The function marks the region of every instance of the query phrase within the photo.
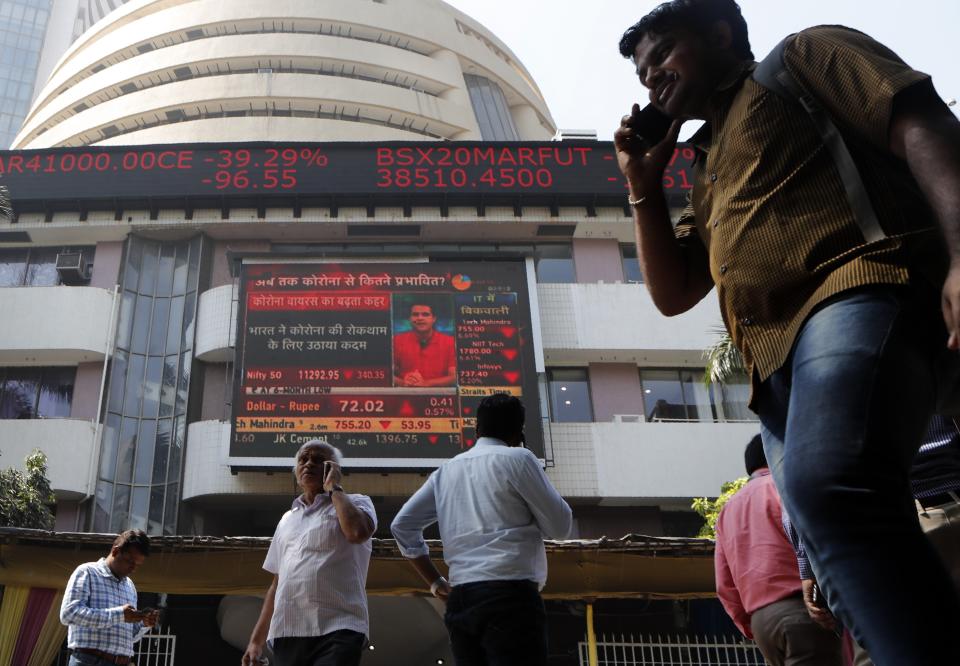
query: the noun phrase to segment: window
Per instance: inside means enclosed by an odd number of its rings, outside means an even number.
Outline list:
[[[0,251],[0,287],[45,286],[53,286],[61,284],[60,277],[56,269],[57,256],[62,253],[71,252],[80,252],[88,263],[92,263],[93,256],[95,251],[95,247],[75,248],[54,247],[52,248],[36,247],[32,248],[4,249]]]
[[[571,245],[537,245],[535,252],[537,282],[541,284],[548,283],[576,283],[576,275]]]
[[[123,270],[123,290],[116,341],[117,346],[106,391],[107,411],[93,522],[94,531],[117,531],[126,527],[145,529],[152,534],[172,534],[176,532],[182,452],[184,444],[188,393],[193,359],[194,325],[202,246],[201,237],[173,243],[132,237],[128,240]]]
[[[637,249],[635,244],[621,244],[620,247],[622,262],[624,281],[628,283],[643,283],[643,276],[640,267],[637,254]]]
[[[10,368],[0,369],[0,419],[69,418],[76,369],[72,367],[51,367],[49,368]]]
[[[465,74],[464,77],[478,124],[481,131],[481,136],[484,141],[519,141],[520,137],[515,125],[503,91],[497,83],[481,76]]]
[[[721,420],[728,421],[758,421],[758,416],[747,407],[751,390],[749,378],[743,374],[727,380],[724,384],[713,385],[715,397],[718,391],[721,399],[716,405],[717,412]]]
[[[548,371],[548,376],[552,421],[557,422],[593,422],[593,415],[590,395],[588,374],[586,369],[575,368],[569,369],[552,369]]]
[[[703,370],[661,370],[641,369],[640,376],[646,421],[714,421],[716,416],[713,405],[711,389],[702,382]]]

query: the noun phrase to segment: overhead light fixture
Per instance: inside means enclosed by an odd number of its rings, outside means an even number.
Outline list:
[[[373,651],[375,650],[375,645],[371,643],[371,644],[368,645],[368,650]]]
[[[566,391],[567,389],[567,387],[565,386],[561,386],[560,389],[562,391]]]
[[[645,389],[644,392],[645,394],[649,394],[653,391],[650,389]]]
[[[565,403],[565,405],[571,405],[571,401],[570,400],[566,400]]]

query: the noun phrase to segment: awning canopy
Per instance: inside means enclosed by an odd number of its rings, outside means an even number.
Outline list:
[[[710,540],[630,535],[617,539],[546,541],[549,575],[544,597],[562,599],[628,598],[633,597],[676,599],[714,597],[713,555],[714,542]],[[262,594],[270,583],[269,575],[261,567],[271,539],[267,537],[151,536],[151,555],[133,577],[139,591],[178,594]],[[0,585],[62,589],[77,564],[105,557],[116,535],[0,528]],[[410,564],[400,555],[394,540],[375,539],[366,589],[370,595],[426,594],[426,589]],[[442,565],[441,542],[430,542],[432,556]]]

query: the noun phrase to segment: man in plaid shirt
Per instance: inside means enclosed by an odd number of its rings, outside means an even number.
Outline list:
[[[68,627],[68,647],[73,651],[68,666],[102,666],[106,664],[129,664],[134,653],[134,644],[156,624],[160,613],[155,610],[137,610],[137,592],[130,576],[149,554],[150,545],[148,536],[141,530],[127,530],[116,537],[108,556],[97,561],[82,564],[75,569],[67,585],[60,612],[60,621]]]

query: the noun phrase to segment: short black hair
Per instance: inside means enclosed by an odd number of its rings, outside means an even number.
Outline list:
[[[411,316],[413,308],[417,306],[424,306],[429,308],[432,316],[437,317],[437,308],[432,298],[424,298],[418,299],[414,298],[409,302],[407,310]]]
[[[619,45],[620,52],[625,58],[633,59],[636,47],[647,33],[662,35],[676,28],[685,28],[705,38],[716,21],[724,21],[730,25],[732,34],[732,47],[737,56],[744,59],[754,59],[749,41],[747,25],[741,13],[739,5],[733,0],[672,0],[659,5],[626,31],[621,38]]]
[[[746,471],[748,475],[752,475],[755,470],[768,466],[763,447],[761,435],[757,433],[750,441],[747,445],[744,454],[744,459]]]
[[[125,552],[133,547],[145,556],[150,556],[150,540],[147,534],[142,530],[135,530],[131,529],[120,533],[113,542],[112,547],[119,548],[120,552]]]
[[[481,437],[491,437],[503,440],[509,439],[522,434],[525,421],[525,409],[522,403],[517,397],[504,393],[498,393],[486,397],[482,400],[477,408],[476,417],[476,427],[477,435]]]

